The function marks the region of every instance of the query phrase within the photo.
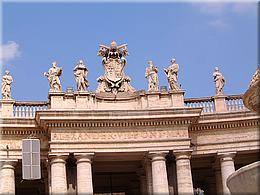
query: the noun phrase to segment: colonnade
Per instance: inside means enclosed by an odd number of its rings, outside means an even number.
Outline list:
[[[145,160],[145,172],[140,174],[142,181],[140,181],[141,185],[141,192],[144,194],[154,195],[161,194],[169,194],[169,189],[166,165],[166,160],[165,158],[169,151],[157,151],[155,152],[149,152],[148,159]],[[190,159],[191,155],[191,151],[178,151],[174,153],[176,164],[176,169],[177,185],[178,194],[188,194],[193,195],[193,187],[191,167]],[[73,154],[76,158],[77,172],[77,194],[93,194],[92,163],[92,159],[95,153],[88,153],[84,154]],[[66,160],[67,156],[52,156],[50,160],[51,171],[50,172],[51,194],[67,194]],[[215,166],[217,193],[226,195],[230,194],[228,187],[227,189],[226,181],[229,175],[235,171],[234,160],[235,153],[223,153],[218,155],[219,169]],[[15,165],[17,161],[3,160],[2,161],[0,176],[0,194],[15,194]]]

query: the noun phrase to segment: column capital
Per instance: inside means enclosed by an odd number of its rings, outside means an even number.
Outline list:
[[[11,160],[0,160],[0,162],[2,165],[2,169],[6,169],[11,168],[9,169],[14,169],[16,164],[17,164],[18,160],[13,159]]]
[[[193,150],[175,150],[177,151],[173,151],[174,157],[175,155],[176,160],[183,159],[190,159],[191,158],[191,154]]]
[[[66,159],[68,158],[68,155],[51,155],[50,157],[49,155],[50,163],[50,164],[57,163],[66,163]]]
[[[169,152],[170,151],[149,151],[148,156],[151,160],[152,162],[155,161],[164,161],[166,160],[165,157]]]
[[[236,154],[236,152],[227,152],[223,153],[217,153],[217,157],[219,158],[221,162],[226,161],[234,161],[234,158]]]
[[[74,155],[77,160],[76,164],[77,163],[83,162],[87,162],[91,163],[92,161],[92,159],[94,155],[94,153],[74,153]]]

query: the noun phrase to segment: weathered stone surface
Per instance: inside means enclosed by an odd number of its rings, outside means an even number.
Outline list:
[[[259,188],[260,172],[260,161],[258,161],[243,167],[239,169],[230,175],[227,179],[227,185],[232,195],[233,194],[259,194],[260,190]]]

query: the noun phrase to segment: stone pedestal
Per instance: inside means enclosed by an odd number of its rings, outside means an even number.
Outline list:
[[[56,156],[51,159],[51,189],[52,195],[65,194],[67,193],[67,185],[66,168],[66,163],[65,158],[67,157],[61,156]]]
[[[84,194],[88,195],[93,194],[93,190],[92,173],[91,160],[93,156],[93,154],[86,154],[82,155],[76,155],[77,161],[77,194]]]
[[[235,172],[234,162],[234,158],[236,153],[227,153],[223,154],[218,154],[220,159],[221,172],[222,184],[222,190],[224,195],[228,195],[231,194],[227,186],[227,179],[231,174]]]
[[[66,93],[62,92],[49,92],[48,97],[50,101],[50,109],[58,109],[63,107],[63,103],[64,95]]]
[[[191,168],[190,163],[191,151],[180,151],[178,152],[174,152],[174,154],[176,158],[176,164],[177,182],[178,194],[182,194],[193,195],[193,186]]]
[[[1,107],[1,117],[12,117],[15,115],[13,114],[14,110],[13,107],[15,102],[14,100],[2,100],[0,101]]]
[[[172,103],[172,107],[177,108],[183,108],[184,106],[184,93],[186,93],[182,90],[178,91],[175,92],[171,91],[169,92],[171,95]]]
[[[227,111],[226,100],[225,102],[226,96],[222,95],[218,95],[214,97],[215,111],[218,112],[225,112]]]
[[[156,195],[162,194],[166,195],[169,194],[169,190],[168,183],[166,165],[165,160],[166,153],[162,152],[157,152],[159,153],[150,153],[151,162],[152,170],[152,174],[153,190],[153,194]]]
[[[17,161],[4,161],[2,167],[1,166],[0,179],[0,194],[3,195],[1,194],[5,195],[6,194],[15,195],[15,171],[14,173],[15,168],[16,167],[14,167]]]
[[[148,104],[147,102],[149,108],[157,107],[159,103],[159,93],[158,91],[156,92],[148,92],[147,95],[147,100]]]

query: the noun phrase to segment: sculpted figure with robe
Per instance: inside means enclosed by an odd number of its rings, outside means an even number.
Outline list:
[[[7,71],[6,69],[5,74],[2,78],[2,99],[11,99],[11,84],[13,83],[13,79],[8,70]]]
[[[148,66],[146,69],[145,76],[148,80],[148,91],[152,92],[160,90],[159,89],[158,72],[158,68],[154,66],[153,62],[152,61],[148,61],[149,68]]]
[[[216,95],[223,95],[223,90],[225,83],[226,82],[224,77],[221,72],[220,72],[218,67],[216,67],[214,72],[213,74],[213,78],[215,83]]]
[[[52,66],[48,71],[49,72],[44,72],[44,77],[45,75],[48,79],[50,87],[50,92],[58,92],[62,91],[62,89],[60,80],[59,76],[60,77],[62,73],[62,69],[59,67],[57,67],[57,62],[54,62],[53,61]]]
[[[85,65],[83,61],[84,60],[80,60],[76,66],[75,66],[74,70],[74,74],[77,86],[77,91],[86,91],[88,86],[89,86],[88,81],[86,78],[88,73],[88,70]]]
[[[176,62],[176,60],[174,57],[171,61],[171,65],[167,68],[164,69],[164,71],[167,77],[169,85],[171,91],[179,91],[181,89],[179,84],[178,81],[178,76],[179,66]]]

